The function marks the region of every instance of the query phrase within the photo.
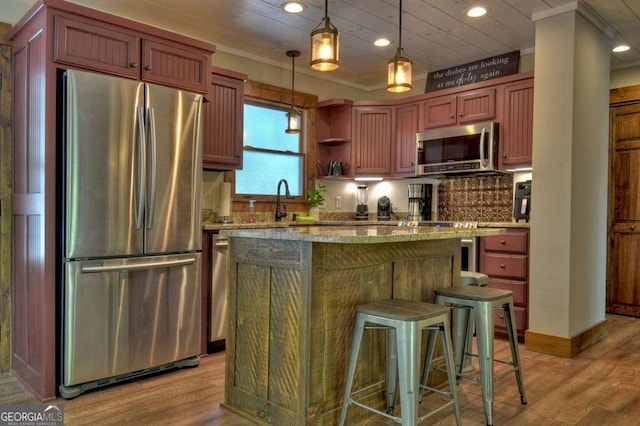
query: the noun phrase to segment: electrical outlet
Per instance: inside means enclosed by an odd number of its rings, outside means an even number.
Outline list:
[[[342,205],[341,200],[341,196],[335,196],[335,207],[336,209],[340,209]]]

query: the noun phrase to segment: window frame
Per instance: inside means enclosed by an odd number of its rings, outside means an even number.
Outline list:
[[[315,187],[317,157],[316,152],[316,137],[314,129],[316,128],[316,115],[318,99],[315,95],[294,91],[294,105],[302,114],[301,149],[300,153],[303,162],[302,177],[303,194],[284,201],[287,205],[289,211],[308,211],[308,206],[305,202],[307,189]],[[288,110],[291,105],[291,91],[288,89],[248,80],[244,84],[244,98],[243,105],[247,103],[262,106],[269,106],[279,109]],[[256,212],[273,210],[276,199],[276,188],[274,188],[273,195],[251,195],[235,193],[235,171],[228,171],[225,180],[232,183],[232,199],[235,204],[234,211],[248,211],[248,199],[256,200]],[[283,123],[283,133],[287,124]],[[243,156],[245,148],[243,139]]]

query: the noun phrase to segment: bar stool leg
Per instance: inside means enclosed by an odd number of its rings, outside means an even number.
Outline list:
[[[425,361],[421,381],[422,386],[427,386],[428,377],[431,367],[431,365],[435,348],[435,342],[437,335],[438,331],[433,329],[427,328],[428,335],[426,355],[425,356]],[[421,387],[419,391],[419,401],[421,404],[425,390],[425,389]]]
[[[467,345],[469,329],[469,308],[455,306],[453,309],[453,344],[455,365],[457,374],[461,374],[464,366],[465,353],[467,352]]]
[[[338,425],[343,426],[345,423],[348,405],[350,404],[351,395],[355,373],[357,359],[364,330],[365,322],[362,316],[357,315],[355,325],[348,367],[345,393],[343,397],[343,401],[340,420]]]
[[[493,363],[494,341],[493,331],[494,327],[493,310],[490,303],[482,302],[474,304],[473,310],[475,314],[476,324],[476,331],[481,388],[482,388],[483,405],[488,426],[493,426]]]
[[[396,330],[392,328],[387,329],[386,344],[386,354],[387,358],[386,369],[386,376],[387,380],[386,387],[387,411],[388,414],[392,415],[394,411],[397,399],[398,379],[398,368]]]
[[[400,394],[400,399],[402,415],[402,425],[407,426],[417,425],[418,413],[417,409],[419,396],[418,377],[422,329],[418,327],[416,322],[403,322],[397,330],[398,367],[403,373],[406,380],[399,380]]]
[[[526,406],[527,400],[525,394],[522,373],[519,356],[517,336],[517,332],[514,309],[512,303],[508,303],[503,306],[505,316],[509,339],[513,364],[517,383],[521,399],[521,403]]]
[[[451,340],[449,318],[446,317],[441,328],[443,350],[446,361],[449,386],[450,393],[453,401],[454,414],[457,426],[461,425],[460,411],[458,404],[458,398],[456,386],[456,374],[454,370],[454,363],[452,351],[452,344]],[[435,338],[436,331],[431,332]],[[429,366],[431,360],[429,359]]]

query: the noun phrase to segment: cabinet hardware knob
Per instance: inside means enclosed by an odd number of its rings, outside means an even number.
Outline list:
[[[631,225],[630,228],[631,231],[634,231],[635,230],[635,226],[633,225]]]
[[[153,68],[149,65],[146,65],[145,68],[146,71],[149,71]]]
[[[454,118],[455,116],[456,115],[452,114],[451,113],[450,118]]]
[[[507,268],[506,267],[504,264],[500,264],[500,268],[503,269]]]
[[[138,66],[137,62],[131,62],[130,64],[130,68],[134,68]]]
[[[411,166],[414,166],[414,162],[411,162]]]
[[[463,113],[459,113],[459,116],[462,117],[465,115]]]
[[[504,240],[500,240],[500,244],[503,245],[507,244],[506,243],[506,241]]]
[[[505,153],[503,154],[502,155],[503,158],[507,158],[507,154]]]
[[[504,317],[505,319],[504,314],[500,314],[502,315],[499,315],[499,319],[504,319]]]

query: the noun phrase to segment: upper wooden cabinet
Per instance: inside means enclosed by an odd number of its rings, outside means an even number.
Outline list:
[[[391,176],[395,145],[394,138],[395,134],[394,119],[394,106],[372,106],[360,107],[354,107],[353,122],[353,133],[352,152],[354,171],[354,176]]]
[[[242,137],[243,131],[243,119],[244,81],[248,76],[216,67],[212,67],[211,86],[204,107],[203,163],[204,169],[225,170],[233,170],[242,168],[243,141]]]
[[[434,128],[460,124],[464,124],[495,119],[496,115],[496,88],[485,88],[454,95],[438,97],[423,101],[420,105],[420,129]]]
[[[209,74],[212,51],[207,51],[167,39],[162,39],[147,35],[122,27],[82,17],[60,12],[54,15],[54,45],[53,60],[61,63],[125,77],[132,78],[203,93],[207,93],[209,82]]]
[[[504,86],[504,110],[499,133],[499,159],[498,163],[500,169],[507,169],[516,167],[531,166],[532,160],[533,103],[533,78],[525,80]]]
[[[416,134],[419,129],[419,105],[415,103],[404,105],[396,107],[396,138],[395,163],[394,176],[415,176],[416,142]]]

